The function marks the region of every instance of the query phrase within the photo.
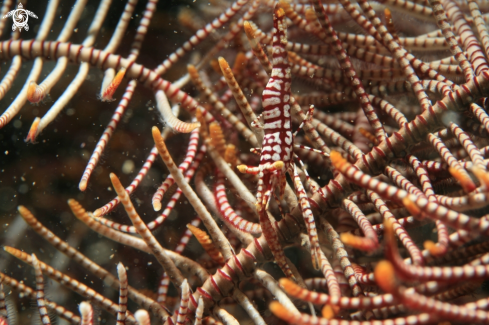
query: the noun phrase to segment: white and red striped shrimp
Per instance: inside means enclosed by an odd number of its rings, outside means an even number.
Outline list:
[[[287,264],[276,234],[269,219],[266,209],[274,190],[278,188],[281,198],[284,194],[286,183],[286,171],[294,179],[294,183],[311,242],[313,262],[315,268],[318,268],[319,244],[315,223],[303,186],[299,179],[293,159],[293,138],[290,101],[291,97],[291,70],[285,47],[287,43],[285,15],[283,9],[277,8],[274,14],[272,69],[271,75],[262,95],[263,114],[261,118],[263,122],[264,136],[261,149],[255,149],[261,152],[260,163],[258,167],[238,165],[239,172],[254,174],[259,174],[256,198],[257,198],[256,206],[259,214],[262,230],[275,258],[285,274],[289,277],[293,276]],[[258,120],[253,123],[258,126]]]

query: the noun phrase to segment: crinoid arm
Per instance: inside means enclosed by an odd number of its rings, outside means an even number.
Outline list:
[[[59,317],[74,325],[113,324],[223,325],[256,324],[360,325],[489,324],[489,232],[489,29],[489,2],[484,0],[356,0],[231,0],[189,1],[127,0],[120,1],[40,0],[18,3],[8,0],[0,2],[0,144],[0,246],[0,324],[60,323]]]

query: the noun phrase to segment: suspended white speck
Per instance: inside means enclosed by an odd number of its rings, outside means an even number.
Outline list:
[[[442,118],[442,122],[446,125],[448,125],[453,122],[453,123],[458,124],[460,123],[460,114],[456,112],[448,111],[443,114],[441,120]]]
[[[6,152],[5,150],[5,155],[8,155],[9,154],[8,149]]]
[[[76,34],[78,32],[78,28],[75,28],[74,31]]]
[[[133,161],[128,159],[129,160],[125,160],[122,166],[122,171],[124,174],[128,174],[132,173],[135,167],[135,165]]]

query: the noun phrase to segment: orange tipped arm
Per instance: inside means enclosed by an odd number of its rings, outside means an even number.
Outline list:
[[[125,76],[126,68],[121,68],[107,88],[106,87],[102,93],[101,100],[104,102],[109,102],[115,100],[113,97],[114,94],[117,89]]]

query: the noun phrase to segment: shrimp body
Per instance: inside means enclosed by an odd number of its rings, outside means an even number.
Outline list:
[[[256,198],[256,206],[260,221],[261,228],[274,257],[286,276],[293,279],[295,278],[286,260],[283,248],[280,243],[276,232],[270,218],[267,206],[274,191],[278,189],[280,197],[284,195],[286,184],[286,172],[294,179],[294,185],[311,243],[313,265],[317,270],[319,266],[320,247],[314,219],[307,196],[294,163],[293,143],[294,137],[291,127],[291,70],[286,51],[287,39],[285,17],[285,11],[281,8],[277,8],[274,15],[272,66],[270,78],[262,94],[263,113],[262,113],[264,134],[261,150],[255,148],[254,152],[260,152],[260,162],[258,167],[246,166],[242,165],[237,167],[241,172],[259,175]]]
[[[292,166],[293,144],[293,134],[291,128],[290,100],[291,84],[291,69],[289,64],[285,47],[287,42],[285,16],[284,11],[280,9],[275,11],[273,37],[272,70],[270,78],[262,95],[264,130],[259,169],[260,180],[258,184],[257,201],[258,208],[267,204],[270,197],[269,194],[278,185],[280,194],[282,197],[285,186],[285,172],[289,170]]]

